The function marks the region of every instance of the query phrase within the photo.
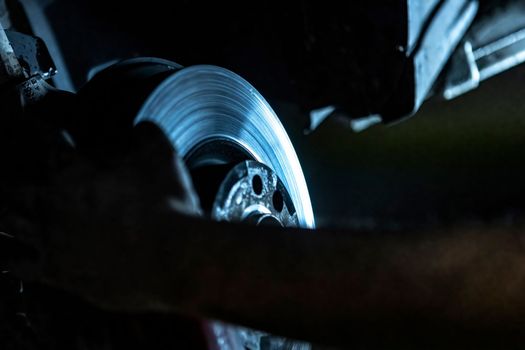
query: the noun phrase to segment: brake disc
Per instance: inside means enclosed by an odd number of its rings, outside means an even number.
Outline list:
[[[178,153],[185,158],[196,148],[206,144],[219,141],[233,144],[248,154],[250,158],[267,166],[274,171],[286,188],[297,213],[297,218],[300,228],[315,228],[315,223],[308,190],[298,158],[284,128],[275,113],[259,93],[245,80],[231,71],[219,67],[200,65],[181,69],[164,80],[147,99],[138,114],[135,122],[148,121],[153,122],[163,129],[170,139]]]

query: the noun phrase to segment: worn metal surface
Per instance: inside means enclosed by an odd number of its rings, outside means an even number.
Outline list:
[[[16,32],[5,30],[0,23],[0,56],[1,60],[0,75],[0,85],[3,85],[3,92],[2,101],[4,112],[14,114],[17,109],[29,107],[42,99],[53,88],[44,81],[56,73],[56,69],[44,43],[38,38]],[[9,17],[9,13],[6,7],[2,8],[3,14]]]
[[[44,79],[48,79],[55,75],[57,71],[54,63],[49,53],[46,45],[40,38],[12,31],[6,31],[7,37],[19,61],[26,73],[26,75],[31,77],[38,75]]]
[[[237,145],[246,151],[253,159],[266,165],[274,171],[286,187],[297,212],[299,226],[307,228],[315,228],[315,221],[307,187],[297,155],[283,126],[269,105],[253,86],[236,74],[223,68],[211,66],[193,66],[178,71],[163,81],[151,94],[138,113],[135,122],[150,121],[159,125],[166,133],[181,156],[185,157],[197,145],[212,139],[224,139]]]
[[[0,74],[0,84],[4,84],[8,82],[18,81],[26,77],[24,73],[23,69],[19,62],[8,38],[2,26],[0,24],[0,57],[1,61]]]
[[[299,227],[296,211],[287,190],[274,172],[268,167],[254,161],[246,161],[237,165],[228,173],[219,189],[213,206],[212,219],[219,221],[238,222],[244,222],[256,225],[272,224],[287,227]]]

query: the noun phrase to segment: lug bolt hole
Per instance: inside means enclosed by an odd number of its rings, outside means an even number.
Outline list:
[[[252,186],[253,190],[256,195],[260,195],[262,194],[263,186],[262,180],[260,176],[258,175],[254,175],[252,178]]]
[[[277,212],[281,212],[283,210],[284,204],[284,200],[282,194],[279,190],[276,190],[273,195],[272,200],[273,205]]]

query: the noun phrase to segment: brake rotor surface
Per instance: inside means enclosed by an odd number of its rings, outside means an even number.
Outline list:
[[[163,81],[148,98],[137,115],[136,122],[145,121],[152,121],[164,130],[181,156],[185,157],[197,146],[217,140],[226,140],[241,148],[255,160],[266,165],[275,172],[287,189],[297,212],[299,226],[305,228],[314,228],[315,224],[309,194],[300,164],[291,142],[284,128],[275,113],[259,93],[245,80],[231,71],[215,66],[200,65],[181,69]]]

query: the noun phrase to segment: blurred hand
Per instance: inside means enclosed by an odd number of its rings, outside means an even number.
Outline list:
[[[82,295],[92,296],[109,291],[99,290],[103,284],[109,289],[112,282],[131,286],[133,277],[123,273],[121,282],[117,280],[121,270],[134,271],[144,270],[145,257],[139,257],[145,232],[136,228],[144,227],[160,213],[171,213],[175,216],[200,215],[199,204],[187,171],[163,132],[153,124],[143,123],[135,127],[127,139],[129,146],[116,152],[108,145],[107,157],[103,160],[95,159],[79,152],[68,135],[64,132],[34,120],[25,120],[19,118],[4,122],[0,130],[0,158],[5,168],[0,177],[0,187],[3,209],[1,230],[13,236],[19,249],[11,254],[11,267],[22,279],[35,280],[75,291],[82,290]]]

